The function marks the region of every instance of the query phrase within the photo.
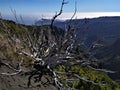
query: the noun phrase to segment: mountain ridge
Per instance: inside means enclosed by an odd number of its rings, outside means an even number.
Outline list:
[[[112,43],[118,38],[120,38],[120,17],[118,16],[114,16],[116,17],[105,17],[93,18],[77,19],[73,19],[71,23],[72,23],[73,27],[74,25],[75,27],[76,23],[79,28],[76,31],[77,36],[78,40],[81,40],[81,38],[86,38],[86,39],[93,36],[97,36],[96,37],[105,39],[107,42]],[[64,29],[69,23],[69,20],[65,20],[67,21],[56,21],[54,22],[54,26],[56,26]],[[41,25],[41,21],[37,21],[37,23],[36,21],[37,25]],[[45,22],[44,24],[49,24]],[[46,20],[49,21],[50,24],[50,20]]]

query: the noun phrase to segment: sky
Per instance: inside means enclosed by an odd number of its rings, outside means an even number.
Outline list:
[[[0,13],[2,14],[3,18],[12,19],[14,19],[14,16],[11,10],[11,9],[16,11],[18,18],[20,15],[28,22],[29,22],[37,20],[41,18],[46,18],[51,19],[54,14],[59,11],[61,4],[62,0],[0,0]],[[69,19],[72,15],[74,11],[75,3],[76,1],[77,3],[77,13],[75,17],[76,18],[90,18],[102,16],[120,16],[120,0],[64,0],[69,3],[65,5],[64,4],[63,14],[57,19],[63,19],[61,20]]]

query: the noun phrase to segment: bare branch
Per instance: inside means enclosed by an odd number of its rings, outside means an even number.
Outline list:
[[[53,25],[56,18],[62,14],[63,10],[63,6],[66,4],[67,4],[69,3],[64,1],[66,0],[63,0],[62,3],[61,8],[58,14],[56,13],[55,17],[54,15],[51,22],[51,26],[50,24],[52,31],[53,29]]]
[[[21,65],[23,62],[23,57],[18,65],[18,68],[20,69],[17,69],[6,63],[4,63],[2,64],[13,70],[14,71],[16,72],[12,73],[2,73],[0,74],[5,75],[12,76],[18,74],[22,72]]]
[[[17,53],[24,56],[32,58],[33,62],[33,71],[30,71],[32,72],[28,74],[30,75],[28,78],[28,88],[31,84],[31,80],[34,76],[38,76],[38,81],[41,81],[41,78],[45,75],[49,75],[53,79],[55,86],[59,88],[60,90],[64,90],[67,88],[69,89],[67,90],[72,90],[76,88],[72,88],[68,83],[75,81],[81,81],[81,80],[94,85],[105,85],[103,84],[98,82],[98,83],[91,80],[87,79],[76,73],[72,71],[68,70],[62,71],[61,72],[55,68],[59,65],[63,65],[67,66],[65,67],[78,65],[87,67],[93,70],[98,71],[110,73],[114,73],[115,72],[104,69],[97,69],[90,66],[92,63],[92,61],[88,59],[91,59],[89,58],[85,58],[82,54],[77,52],[76,47],[78,47],[75,42],[75,34],[76,26],[72,26],[72,21],[76,14],[77,10],[77,4],[75,1],[75,10],[71,18],[68,23],[68,28],[66,28],[66,32],[62,35],[58,35],[58,38],[56,32],[53,34],[55,32],[51,32],[52,29],[53,31],[53,25],[57,17],[61,15],[63,12],[63,6],[69,2],[65,2],[65,0],[62,0],[61,8],[60,9],[59,13],[56,13],[52,18],[50,26],[51,30],[48,29],[50,28],[46,28],[49,30],[40,29],[42,28],[35,26],[31,26],[33,27],[32,31],[30,31],[27,29],[25,29],[25,35],[24,37],[20,36],[19,38],[13,36],[12,34],[17,35],[13,33],[15,32],[11,32],[8,30],[8,26],[5,23],[0,20],[5,29],[4,31],[8,34],[9,43],[10,42],[11,42],[13,46],[17,49]],[[23,71],[21,67],[22,67],[23,58],[22,58],[18,66],[20,68],[15,68],[10,65],[11,64],[4,63],[2,64],[14,71],[14,73],[0,73],[3,75],[14,75],[18,74]],[[16,20],[18,22],[17,16],[15,10],[11,9],[12,13],[13,13]],[[66,85],[64,85],[64,83],[60,80],[62,79],[61,74],[66,76],[64,80],[65,82],[66,80]],[[19,39],[20,41],[20,47],[17,46],[15,39]],[[20,15],[21,20],[23,21],[22,17]],[[70,77],[72,78],[68,78],[67,76],[71,76]]]
[[[71,23],[77,12],[77,2],[75,0],[75,9],[73,14],[69,22],[69,24],[71,27]]]
[[[10,9],[14,16],[17,23],[19,22],[17,17],[16,10],[13,10],[11,6]]]
[[[105,69],[97,69],[92,67],[88,65],[87,67],[96,71],[104,72],[109,73],[116,73],[116,71],[113,71]]]

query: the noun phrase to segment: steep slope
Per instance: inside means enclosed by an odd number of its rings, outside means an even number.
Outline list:
[[[104,62],[105,66],[104,64],[104,67],[112,70],[116,71],[118,72],[114,75],[111,76],[115,79],[120,79],[120,68],[119,70],[120,64],[120,38],[116,40],[115,43],[111,44],[113,45],[105,46],[98,48],[91,49],[91,51],[97,59],[98,59],[103,62]]]
[[[85,47],[81,46],[80,45],[80,49],[77,45],[75,45],[77,52],[81,54],[76,58],[72,59],[70,59],[68,63],[71,62],[75,64],[78,64],[77,66],[71,66],[73,65],[67,66],[61,65],[57,67],[59,71],[64,71],[62,72],[67,73],[68,71],[66,72],[66,69],[70,70],[81,76],[83,80],[75,81],[71,83],[70,84],[71,87],[76,88],[79,90],[83,89],[84,90],[88,90],[89,87],[89,90],[106,90],[104,89],[113,90],[119,90],[119,85],[107,76],[107,74],[102,72],[95,71],[92,69],[90,69],[83,65],[84,66],[80,66],[78,63],[80,63],[81,60],[88,60],[90,57],[90,61],[92,58],[94,62],[95,57],[91,57],[91,54],[83,49]],[[13,66],[16,67],[17,63],[22,56],[25,60],[22,65],[22,67],[25,72],[28,70],[32,70],[32,62],[31,58],[18,55],[15,47],[10,45],[9,42],[9,40],[7,34],[4,32],[3,31],[5,27],[1,24],[0,25],[0,73],[7,72],[9,73],[12,72],[11,70],[3,65],[2,66],[2,62],[4,62],[8,63]],[[8,76],[0,75],[0,87],[4,90],[15,90],[13,89],[20,90],[28,90],[26,89],[33,90],[57,90],[53,83],[46,86],[45,86],[39,82],[36,84],[35,82],[35,86],[33,83],[32,86],[29,88],[26,87],[28,79],[28,77],[23,76],[26,74],[21,73],[20,75],[12,76]],[[23,39],[24,38],[26,37],[25,29],[28,28],[29,31],[32,32],[33,28],[32,26],[25,26],[23,25],[22,27],[15,23],[4,20],[3,22],[6,22],[3,24],[6,24],[9,30],[18,36],[14,38],[18,41],[19,44],[16,45],[20,46],[22,43],[19,43],[19,35],[20,36],[21,34]],[[49,35],[47,31],[48,29],[49,31],[49,26],[42,26],[40,27],[36,27],[36,29],[35,29],[39,37],[40,32],[39,31],[39,30],[43,30],[44,35],[46,39],[48,35]],[[55,30],[58,30],[52,33],[54,34],[52,35],[57,34],[58,36],[63,34],[64,33],[60,31],[63,30],[56,27],[55,26]],[[65,83],[67,83],[63,80],[68,77],[68,78],[75,79],[71,77],[70,76],[66,74],[64,75],[65,76],[61,75],[62,79],[61,82]],[[88,82],[85,82],[84,79],[87,79],[92,81],[96,83],[100,83],[100,85],[94,85]],[[26,48],[25,48],[28,53],[30,51]],[[44,77],[42,81],[46,81]],[[101,85],[101,84],[105,84],[106,85]],[[96,63],[95,65],[97,66]],[[42,51],[44,51],[43,49]],[[74,52],[73,50],[72,52]],[[33,85],[33,89],[32,87]]]
[[[112,43],[118,38],[120,37],[120,17],[98,17],[100,18],[84,19],[77,19],[72,21],[72,25],[75,26],[77,25],[78,26],[78,30],[76,32],[78,40],[79,41],[84,39],[81,38],[89,39],[89,37],[95,36],[99,38],[104,38],[107,42]],[[64,29],[66,25],[67,26],[69,22],[69,20],[65,20],[67,21],[57,21],[53,24],[56,26]],[[50,22],[50,20],[46,20],[46,19],[42,21],[41,20],[35,23],[38,25],[41,25],[41,23],[46,24],[48,24],[47,22],[51,23]],[[91,38],[91,42],[93,41]],[[45,23],[44,22],[45,20]]]
[[[21,73],[21,74],[13,76],[0,75],[0,90],[56,90],[58,89],[54,86],[52,85],[46,86],[48,85],[44,86],[41,84],[37,86],[34,84],[30,87],[27,87],[28,77],[29,76],[25,76],[25,75]],[[8,68],[4,66],[1,66],[0,69],[0,73],[7,72],[11,72],[9,73],[13,72]],[[0,60],[1,62],[1,58]],[[45,82],[45,79],[44,80]]]

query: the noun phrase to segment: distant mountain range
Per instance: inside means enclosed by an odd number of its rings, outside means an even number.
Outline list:
[[[85,44],[88,46],[90,46],[92,42],[93,43],[95,41],[97,40],[95,39],[103,39],[110,43],[112,43],[118,38],[120,38],[120,17],[98,17],[100,18],[86,19],[88,18],[84,19],[75,19],[72,21],[72,25],[74,26],[77,25],[78,29],[79,30],[76,30],[77,37],[79,41],[83,41],[84,39]],[[65,28],[65,26],[67,26],[69,22],[69,20],[63,21],[58,20],[54,22],[54,25],[61,28]],[[38,21],[37,20],[36,25],[43,25],[48,24],[46,25],[50,24],[51,20],[45,19],[43,19]],[[90,38],[91,38],[91,40],[87,40]]]

